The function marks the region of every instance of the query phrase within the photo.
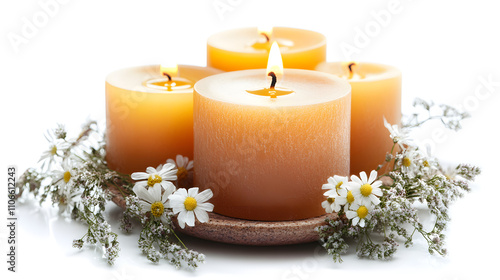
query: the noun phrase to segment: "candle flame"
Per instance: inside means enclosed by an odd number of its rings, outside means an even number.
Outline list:
[[[161,64],[160,66],[160,70],[163,76],[165,76],[169,77],[170,80],[172,76],[176,76],[178,72],[178,65],[176,64]]]
[[[269,42],[272,34],[273,28],[268,26],[260,26],[262,27],[258,27],[258,33],[266,37],[267,42]]]
[[[278,44],[274,42],[271,47],[269,54],[266,74],[268,77],[272,71],[276,76],[283,75],[283,63],[282,58]]]

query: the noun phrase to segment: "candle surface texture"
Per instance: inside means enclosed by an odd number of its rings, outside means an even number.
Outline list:
[[[326,61],[326,39],[324,35],[313,31],[283,27],[274,27],[268,41],[264,35],[258,33],[257,28],[244,28],[225,31],[215,34],[208,38],[207,47],[207,65],[216,68],[226,71],[266,68],[269,50],[274,40],[280,45],[280,49],[283,59],[284,68],[308,69],[313,70],[321,62]]]
[[[352,66],[352,73],[349,72],[348,63],[336,62],[328,62],[319,64],[316,70],[320,71],[330,73],[348,80],[352,87],[351,104],[351,174],[359,175],[359,172],[364,171],[368,174],[371,170],[375,170],[379,165],[384,163],[386,154],[390,152],[393,145],[393,140],[389,137],[390,133],[384,125],[384,116],[390,124],[400,124],[401,116],[401,72],[394,67],[386,65],[371,63],[357,63]]]
[[[128,174],[139,171],[143,171],[150,166],[156,167],[170,158],[175,159],[177,153],[193,159],[193,87],[195,82],[210,75],[222,72],[213,68],[179,65],[178,70],[171,78],[171,82],[161,73],[159,64],[121,69],[109,74],[106,80],[106,158],[109,168]]]
[[[292,93],[273,98],[252,93],[248,91],[270,87],[264,69],[230,72],[212,76],[199,81],[195,86],[194,99],[195,161],[195,185],[203,189],[210,188],[214,193],[212,200],[216,213],[237,218],[253,220],[295,220],[316,217],[325,213],[320,203],[325,199],[321,187],[332,174],[349,175],[350,87],[346,81],[320,72],[292,69],[285,69],[283,79],[277,83],[277,87],[292,91]]]

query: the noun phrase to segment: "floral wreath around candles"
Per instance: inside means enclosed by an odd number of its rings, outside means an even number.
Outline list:
[[[26,170],[17,182],[18,198],[26,191],[30,192],[42,203],[49,198],[59,209],[59,213],[88,224],[88,229],[84,236],[73,241],[73,246],[81,250],[86,243],[102,249],[103,256],[109,264],[113,264],[119,253],[118,234],[112,231],[104,215],[107,203],[117,196],[109,190],[116,189],[125,200],[126,207],[120,222],[120,229],[129,233],[134,219],[139,220],[142,227],[137,245],[150,261],[157,263],[163,258],[176,267],[195,268],[206,259],[203,254],[188,249],[174,231],[172,219],[176,218],[180,227],[195,226],[195,219],[202,223],[210,221],[207,212],[213,211],[214,205],[207,202],[213,195],[210,188],[201,192],[195,187],[186,189],[185,179],[193,170],[193,161],[180,155],[155,168],[149,166],[145,172],[136,172],[130,175],[108,169],[105,158],[104,136],[95,121],[88,121],[75,139],[68,138],[65,128],[61,125],[48,132],[49,149],[43,153],[38,167]],[[479,168],[468,164],[461,164],[451,169],[446,169],[428,152],[423,151],[409,139],[409,131],[433,119],[439,119],[448,129],[457,130],[461,128],[461,121],[469,115],[447,105],[438,105],[417,98],[412,106],[425,112],[421,114],[414,114],[404,120],[401,129],[396,125],[391,125],[384,120],[394,144],[384,163],[368,175],[364,172],[350,178],[334,175],[321,187],[327,190],[322,205],[327,213],[338,212],[338,219],[326,219],[325,225],[316,228],[323,246],[336,262],[342,262],[341,255],[347,252],[349,239],[357,243],[356,250],[359,257],[387,259],[393,256],[398,246],[398,237],[403,238],[405,247],[411,246],[414,233],[420,233],[427,242],[429,253],[446,254],[443,233],[449,220],[448,209],[451,203],[470,190],[468,183],[481,173]],[[423,206],[435,217],[435,224],[429,232],[420,221],[418,208]]]

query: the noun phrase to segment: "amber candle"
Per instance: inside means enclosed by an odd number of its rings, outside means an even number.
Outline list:
[[[280,73],[272,73],[266,80],[266,69],[229,72],[200,80],[195,86],[194,99],[195,167],[195,185],[203,189],[210,188],[215,192],[211,200],[215,207],[214,211],[222,215],[251,220],[294,220],[314,217],[325,214],[320,202],[325,199],[321,187],[332,174],[349,175],[350,87],[345,80],[320,72],[285,68],[284,76]]]
[[[110,168],[128,174],[138,171],[143,171],[149,166],[156,166],[170,158],[174,159],[178,153],[193,159],[193,84],[203,77],[222,72],[215,69],[202,67],[179,65],[178,67],[161,69],[159,65],[152,65],[122,69],[109,74],[106,80],[106,159]]]
[[[390,124],[399,124],[401,119],[401,72],[394,67],[386,65],[371,63],[354,63],[336,62],[332,63],[328,62],[319,64],[316,70],[320,71],[330,73],[348,80],[352,87],[351,108],[351,174],[358,174],[362,171],[370,172],[378,167],[378,165],[384,163],[386,153],[390,152],[393,143],[389,136],[389,131],[385,128],[383,118],[385,117]]]
[[[275,27],[269,29],[247,28],[236,29],[220,32],[209,37],[207,44],[207,65],[216,68],[226,71],[266,68],[270,48],[273,42],[277,42],[279,44],[285,68],[308,69],[313,71],[317,64],[326,60],[326,40],[325,36],[314,31],[283,27]]]

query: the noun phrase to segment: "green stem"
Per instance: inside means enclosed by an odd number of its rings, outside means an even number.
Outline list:
[[[174,230],[171,230],[173,234],[174,234],[177,239],[182,245],[187,251],[188,249],[184,243],[182,241],[177,235]]]

